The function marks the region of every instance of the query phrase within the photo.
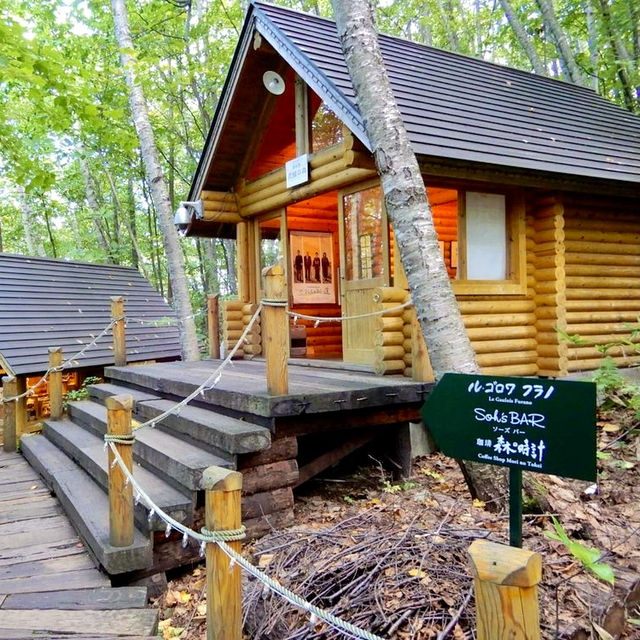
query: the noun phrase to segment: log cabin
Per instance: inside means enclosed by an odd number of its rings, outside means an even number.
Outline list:
[[[556,377],[597,368],[602,356],[598,347],[627,337],[640,312],[640,119],[583,87],[382,35],[380,42],[390,81],[424,178],[442,253],[479,364],[485,374]],[[365,130],[332,21],[253,0],[250,6],[188,198],[203,203],[182,228],[187,235],[237,239],[239,300],[226,303],[222,318],[227,348],[234,345],[263,294],[263,269],[279,259],[285,268],[289,309],[301,315],[336,317],[393,309],[388,315],[338,323],[299,319],[291,328],[291,355],[311,360],[331,358],[367,367],[380,374],[401,374],[429,381],[429,363],[415,334],[412,309],[396,309],[410,297]],[[262,353],[260,332],[253,332],[238,353],[248,359]],[[640,357],[617,345],[608,352],[621,367],[638,363]],[[565,334],[581,336],[569,342]]]

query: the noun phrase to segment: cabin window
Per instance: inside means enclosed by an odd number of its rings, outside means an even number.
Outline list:
[[[345,273],[347,280],[367,280],[385,276],[384,257],[384,236],[383,231],[385,220],[383,209],[382,193],[379,185],[349,194],[343,195],[343,205],[345,244]]]
[[[524,218],[522,198],[514,194],[496,193],[428,186],[427,190],[440,245],[448,272],[452,279],[455,292],[459,294],[520,294],[526,291],[524,279],[526,268],[524,251],[521,247],[524,241]]]
[[[342,122],[339,120],[332,110],[323,103],[320,104],[316,111],[312,121],[311,128],[312,152],[316,152],[342,142],[344,138]]]
[[[260,275],[265,267],[270,267],[276,264],[282,259],[283,255],[281,224],[280,216],[262,220],[258,224],[258,230],[259,236],[258,240],[259,264],[259,273]]]

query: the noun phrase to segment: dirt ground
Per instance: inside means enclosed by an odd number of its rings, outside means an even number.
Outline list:
[[[471,500],[457,463],[439,454],[417,459],[412,477],[397,483],[377,460],[369,457],[349,461],[308,484],[296,497],[296,526],[245,545],[244,554],[271,576],[302,597],[386,639],[475,638],[475,617],[467,548],[477,537],[504,543],[508,542],[508,517],[504,511],[492,512],[483,503]],[[600,411],[598,426],[598,485],[540,475],[534,477],[540,494],[539,504],[528,502],[524,519],[524,548],[542,553],[544,566],[540,594],[541,637],[584,639],[640,638],[640,430],[635,412],[618,408],[614,401],[612,408]],[[254,579],[245,579],[243,592],[246,638],[282,640],[349,637],[333,630],[269,592]],[[201,639],[205,637],[204,566],[171,580],[169,591],[156,602],[162,613],[161,632],[165,638]]]

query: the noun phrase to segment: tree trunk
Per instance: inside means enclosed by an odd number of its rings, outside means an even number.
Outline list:
[[[37,256],[44,257],[46,254],[44,247],[34,227],[35,214],[28,197],[24,189],[20,186],[19,190],[21,202],[21,216],[25,241],[28,254],[32,256]]]
[[[586,86],[582,73],[577,63],[566,36],[562,28],[557,19],[553,5],[552,0],[537,0],[544,22],[552,36],[555,43],[564,72],[568,81],[574,84]]]
[[[130,32],[125,4],[124,0],[111,0],[117,40],[120,50],[120,56],[129,92],[129,102],[139,142],[146,175],[157,214],[163,239],[168,271],[177,314],[180,321],[180,330],[183,360],[190,361],[199,359],[199,353],[195,325],[190,302],[183,256],[179,243],[178,235],[173,224],[173,213],[166,183],[159,160],[154,136],[149,119],[147,105],[141,86],[135,75],[135,59],[129,52],[134,48]]]
[[[591,86],[594,91],[598,91],[599,87],[598,72],[598,34],[597,25],[591,0],[583,0],[586,19],[588,38],[588,47],[592,78],[591,79]]]
[[[101,222],[99,212],[99,206],[87,161],[84,155],[80,158],[80,163],[85,189],[85,195],[91,218],[95,227],[98,244],[103,252],[105,258],[113,259],[111,252],[111,242]]]
[[[536,50],[531,39],[526,32],[523,25],[511,4],[510,0],[499,0],[508,21],[513,30],[517,40],[529,59],[535,73],[543,76],[547,75],[545,67]]]
[[[414,306],[427,344],[432,365],[437,379],[445,372],[480,373],[474,351],[468,338],[440,250],[422,176],[389,84],[376,35],[371,8],[367,0],[332,0],[339,36],[367,134],[371,143],[385,198],[385,202],[408,281]],[[489,465],[461,464],[472,493],[486,501],[504,495],[504,474]]]

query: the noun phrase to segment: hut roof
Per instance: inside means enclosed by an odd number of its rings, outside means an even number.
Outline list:
[[[11,374],[31,374],[43,372],[48,368],[48,347],[62,347],[64,360],[75,354],[94,339],[110,322],[110,297],[122,295],[125,299],[125,313],[129,320],[126,331],[127,355],[130,362],[154,359],[176,359],[180,357],[180,343],[174,313],[166,302],[134,268],[30,257],[0,253],[0,365]],[[103,337],[78,360],[76,368],[101,366],[113,363],[112,336],[110,332]],[[174,319],[171,326],[154,326],[168,321]]]
[[[640,118],[604,99],[590,89],[381,34],[380,43],[392,87],[415,151],[423,161],[474,164],[497,169],[573,178],[632,184],[640,183]],[[255,29],[365,144],[369,145],[333,21],[253,0],[191,189],[191,198],[197,197],[202,188],[228,189],[237,177],[237,167],[225,162],[228,133],[224,128],[234,110],[249,110],[251,98],[244,92],[241,100],[233,98],[239,88],[246,92],[247,84],[258,101],[251,112],[257,117],[264,93],[256,88],[257,73],[246,83],[247,60],[258,55],[250,45]],[[247,122],[245,135],[251,136],[253,122]]]

